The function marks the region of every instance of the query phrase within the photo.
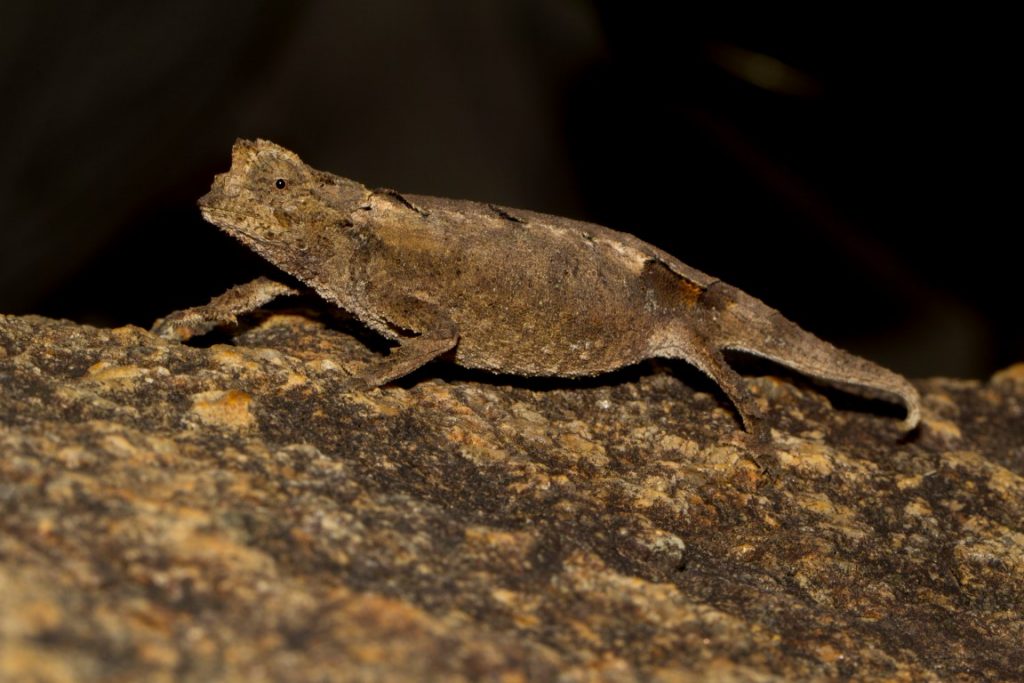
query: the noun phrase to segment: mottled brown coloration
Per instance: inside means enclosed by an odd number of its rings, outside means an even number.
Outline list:
[[[688,266],[668,254],[628,234],[575,220],[479,203],[400,194],[390,190],[371,190],[356,182],[310,168],[293,153],[269,141],[236,141],[230,172],[217,177],[210,192],[199,201],[204,217],[398,345],[391,355],[356,378],[372,387],[397,379],[448,352],[458,365],[514,375],[571,377],[596,375],[655,357],[684,359],[711,377],[736,406],[747,429],[765,436],[758,408],[741,377],[724,360],[722,351],[735,350],[767,358],[823,381],[871,397],[900,399],[906,407],[905,429],[913,429],[920,420],[919,394],[905,378],[814,337],[753,297]],[[290,288],[265,280],[229,292],[203,307],[170,315],[155,327],[165,336],[184,338],[259,305]]]

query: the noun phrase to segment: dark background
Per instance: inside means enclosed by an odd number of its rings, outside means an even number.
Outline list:
[[[204,303],[211,295],[273,269],[200,219],[193,202],[227,166],[234,137],[265,137],[292,149],[315,167],[405,192],[473,199],[592,220],[639,236],[758,297],[816,334],[910,375],[981,376],[1024,357],[1019,210],[1009,201],[1019,118],[1007,108],[1022,79],[1009,16],[896,14],[708,13],[641,3],[561,1],[201,2],[5,3],[0,11],[1,144],[0,311],[65,317],[98,325],[142,324],[175,308]]]

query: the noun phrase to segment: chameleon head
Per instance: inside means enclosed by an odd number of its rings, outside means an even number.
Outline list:
[[[202,216],[276,264],[291,263],[305,253],[323,248],[322,244],[333,227],[347,223],[350,213],[364,202],[369,193],[361,184],[315,170],[304,164],[296,154],[264,139],[253,141],[239,139],[233,145],[231,170],[215,177],[211,190],[198,201]]]

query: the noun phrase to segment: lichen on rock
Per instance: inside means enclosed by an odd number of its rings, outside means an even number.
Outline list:
[[[35,317],[0,316],[0,680],[480,680],[731,680],[844,678],[1020,680],[1024,669],[1024,373],[1015,365],[986,383],[936,379],[919,382],[926,410],[921,433],[903,439],[893,418],[835,407],[816,389],[769,376],[748,379],[755,395],[771,396],[774,448],[763,471],[725,398],[686,376],[648,366],[587,382],[505,380],[436,364],[397,385],[363,392],[348,390],[344,381],[376,353],[336,326],[305,315],[280,313],[235,336],[231,343],[200,347],[168,342],[135,327],[106,330]]]

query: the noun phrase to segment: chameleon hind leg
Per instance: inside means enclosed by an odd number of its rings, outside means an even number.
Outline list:
[[[696,367],[714,381],[732,403],[739,415],[745,430],[752,435],[757,442],[767,442],[769,438],[769,431],[757,402],[749,390],[744,380],[725,360],[721,352],[701,340],[697,335],[690,333],[677,333],[669,336],[650,351],[652,356],[667,358],[676,358],[684,360]]]

